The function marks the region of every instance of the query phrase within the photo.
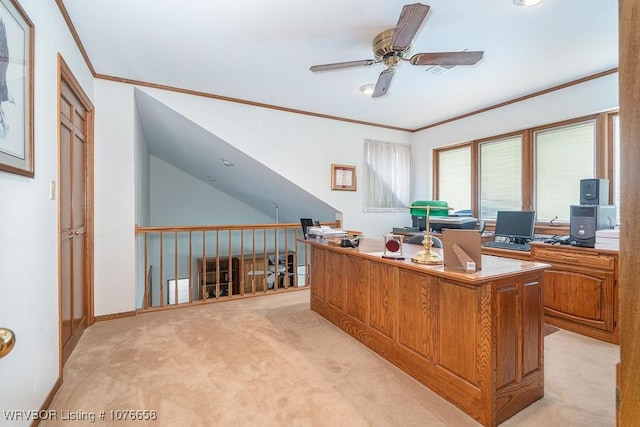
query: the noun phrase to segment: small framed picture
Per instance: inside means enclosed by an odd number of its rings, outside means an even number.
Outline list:
[[[331,190],[337,190],[356,191],[357,189],[356,170],[355,166],[342,165],[336,164],[331,164]]]

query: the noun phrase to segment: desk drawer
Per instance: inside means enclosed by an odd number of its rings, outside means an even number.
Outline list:
[[[536,248],[535,255],[535,261],[539,261],[557,263],[561,263],[594,268],[608,270],[614,270],[615,266],[615,257],[611,255],[607,255],[596,253],[591,253],[569,250],[558,250],[550,248]]]

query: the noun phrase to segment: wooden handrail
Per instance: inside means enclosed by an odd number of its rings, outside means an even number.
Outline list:
[[[219,225],[182,226],[143,226],[135,225],[135,234],[158,232],[191,231],[241,230],[260,229],[298,228],[302,226],[298,223],[281,223],[279,224],[269,224]],[[334,222],[321,223],[324,225],[337,228],[340,228],[341,223],[339,220]]]
[[[138,267],[144,270],[144,283],[139,284],[143,297],[139,310],[148,311],[249,297],[271,293],[304,289],[310,283],[308,279],[310,258],[308,246],[296,241],[301,235],[301,223],[283,223],[279,224],[252,224],[177,226],[135,226],[136,235],[144,236],[144,253],[137,257],[145,264]],[[340,228],[341,221],[321,224]],[[304,280],[298,277],[299,267],[304,267]],[[245,233],[250,233],[250,244],[245,239]],[[284,265],[279,263],[284,255]],[[270,259],[274,259],[274,265],[270,265]]]

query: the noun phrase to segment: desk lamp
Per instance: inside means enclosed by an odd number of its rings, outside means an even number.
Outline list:
[[[428,206],[412,206],[409,208],[418,209],[426,209],[425,228],[425,236],[423,242],[424,250],[421,251],[415,254],[411,257],[411,261],[419,264],[434,265],[439,265],[443,264],[443,260],[437,253],[431,252],[432,243],[429,220],[430,210],[450,210],[454,208],[450,207]]]

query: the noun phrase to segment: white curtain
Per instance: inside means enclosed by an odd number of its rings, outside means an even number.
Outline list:
[[[411,145],[407,144],[395,143],[365,139],[364,148],[365,165],[364,170],[364,212],[405,212],[410,203],[411,191],[411,166],[412,162],[411,153]]]

